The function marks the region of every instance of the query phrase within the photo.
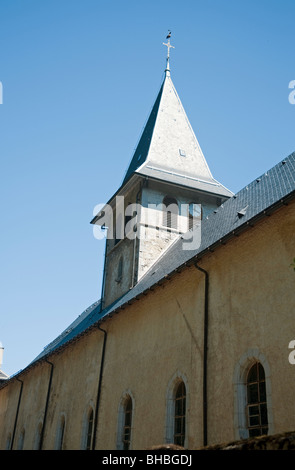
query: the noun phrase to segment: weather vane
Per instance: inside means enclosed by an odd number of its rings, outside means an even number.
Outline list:
[[[167,43],[163,43],[163,45],[167,46],[167,51],[166,68],[165,72],[168,73],[166,72],[170,73],[170,66],[169,62],[170,54],[170,48],[174,48],[175,47],[170,44],[171,33],[170,29],[166,38],[167,39]]]

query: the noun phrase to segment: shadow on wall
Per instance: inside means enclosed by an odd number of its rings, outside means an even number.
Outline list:
[[[282,433],[274,435],[265,435],[238,441],[234,441],[230,443],[226,443],[218,445],[211,446],[207,446],[197,450],[248,450],[295,450],[295,431],[290,432]]]

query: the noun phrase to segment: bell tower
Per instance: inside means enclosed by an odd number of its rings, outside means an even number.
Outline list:
[[[163,81],[120,188],[117,192],[93,219],[91,223],[107,229],[104,274],[102,292],[103,308],[111,304],[133,287],[158,260],[176,238],[184,234],[233,194],[213,178],[203,154],[172,81],[170,70],[170,51],[173,47],[170,43],[171,34],[169,33],[164,44],[167,48],[166,67]]]

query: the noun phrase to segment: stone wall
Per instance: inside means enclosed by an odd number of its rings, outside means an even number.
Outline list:
[[[197,450],[242,450],[295,450],[295,431],[290,432],[281,433],[269,436],[270,435],[266,435],[248,439],[237,441],[210,446],[203,447]]]

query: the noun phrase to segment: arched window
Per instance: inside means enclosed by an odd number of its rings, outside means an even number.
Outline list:
[[[129,450],[131,439],[131,434],[132,414],[132,400],[130,396],[129,395],[126,399],[124,406],[124,418],[123,439],[123,450]]]
[[[260,362],[255,362],[250,368],[247,375],[247,418],[249,435],[250,437],[267,434],[268,430],[267,404],[266,399],[265,372]]]
[[[131,447],[132,427],[132,423],[134,406],[134,401],[130,391],[126,391],[122,397],[119,405],[118,416],[118,424],[117,445],[117,449],[122,450],[129,450]]]
[[[266,357],[260,352],[258,348],[250,348],[241,356],[235,366],[233,379],[234,387],[234,421],[235,439],[245,439],[249,437],[268,433],[271,434],[274,432],[274,422],[272,408],[271,375],[271,370]]]
[[[178,204],[175,198],[174,198],[167,196],[163,199],[163,226],[170,228],[177,229],[178,225],[178,217],[179,211]]]
[[[175,393],[175,403],[174,426],[174,444],[181,445],[179,446],[184,446],[185,436],[185,429],[186,407],[186,390],[185,385],[182,380],[177,386]]]
[[[87,426],[86,445],[86,450],[91,450],[93,434],[93,430],[94,416],[93,409],[91,408],[88,414],[87,421]]]
[[[189,205],[189,229],[191,229],[198,220],[199,222],[202,218],[202,209],[201,204],[191,203]]]
[[[186,377],[181,372],[177,371],[170,380],[168,384],[166,398],[166,426],[165,439],[166,443],[172,444],[173,443],[185,447],[186,440],[186,429],[187,425],[186,414],[188,395],[188,386]]]

